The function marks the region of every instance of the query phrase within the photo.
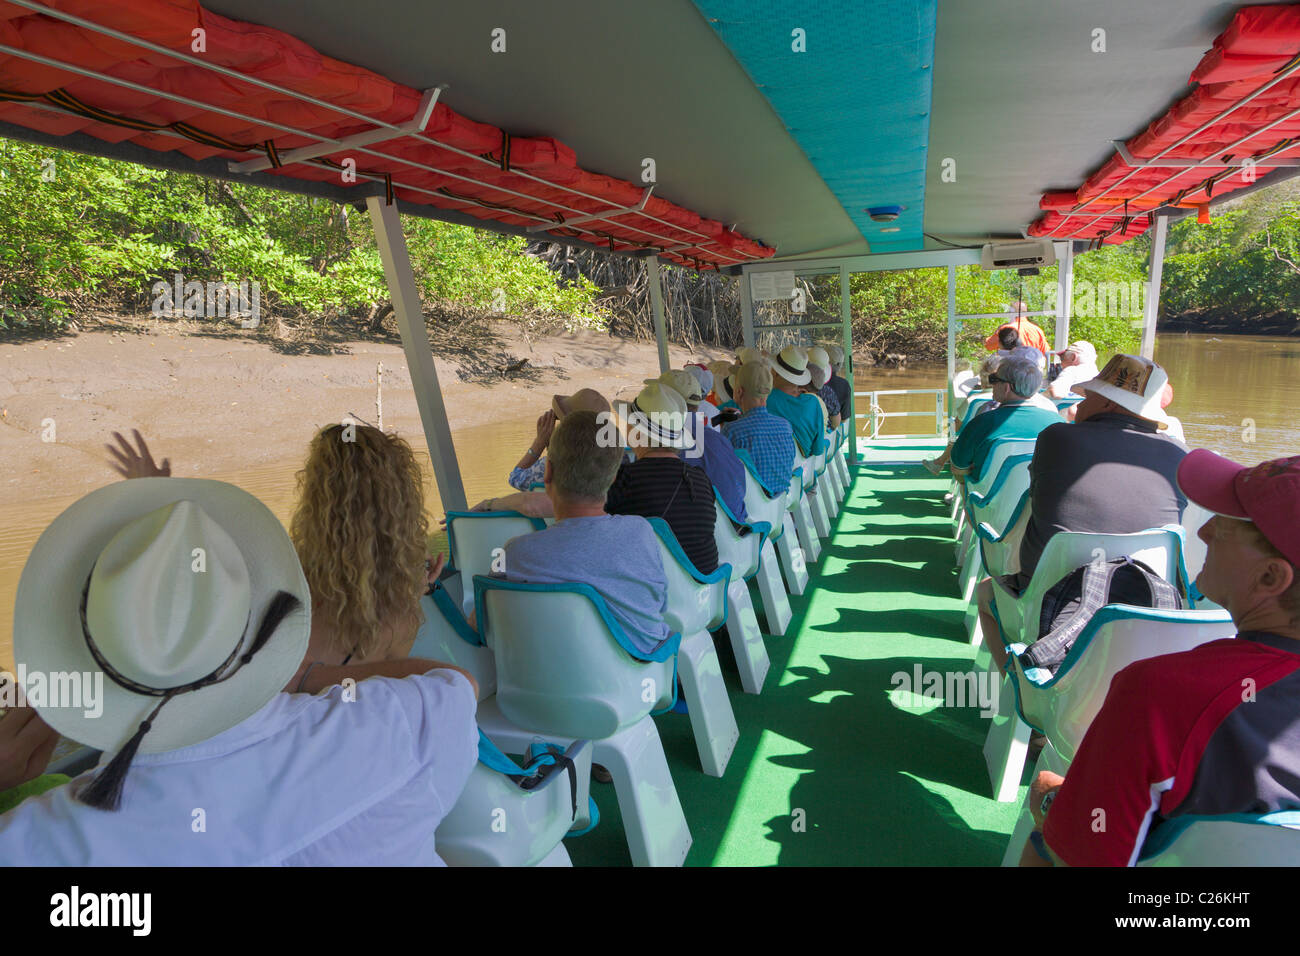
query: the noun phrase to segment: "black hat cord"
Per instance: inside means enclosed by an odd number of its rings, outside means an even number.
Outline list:
[[[129,740],[89,785],[76,795],[80,803],[100,809],[113,811],[119,808],[126,775],[142,742],[162,708],[174,697],[231,679],[266,644],[284,618],[302,604],[297,597],[285,591],[278,591],[266,609],[248,651],[238,657],[238,665],[226,673],[244,642],[243,635],[230,654],[217,668],[207,675],[187,684],[169,688],[157,688],[134,681],[119,672],[108,663],[90,635],[87,619],[87,604],[93,566],[83,589],[80,604],[80,618],[83,636],[87,647],[98,666],[114,683],[135,694],[162,698],[142,722]]]

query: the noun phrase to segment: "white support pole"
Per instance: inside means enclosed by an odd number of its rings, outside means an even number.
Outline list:
[[[1067,348],[1070,343],[1070,324],[1072,312],[1073,290],[1073,240],[1065,240],[1063,255],[1058,257],[1058,289],[1057,316],[1055,336],[1055,347],[1058,351]]]
[[[743,271],[739,277],[742,320],[742,334],[743,344],[748,347],[754,347],[755,343],[753,315],[753,304],[750,281],[750,275],[748,271]]]
[[[849,464],[857,464],[857,425],[854,412],[855,402],[854,394],[856,390],[852,358],[852,322],[850,288],[850,275],[846,266],[842,263],[839,268],[841,303],[842,347],[844,354],[843,372],[850,386],[848,409],[841,409],[841,414],[849,423]]]
[[[668,371],[671,367],[666,332],[661,272],[658,257],[649,255],[646,259],[648,284],[650,293],[652,313],[658,350],[661,373]]]
[[[1143,357],[1153,360],[1155,342],[1156,324],[1160,300],[1160,292],[1168,226],[1168,218],[1160,215],[1156,221],[1152,249],[1149,280],[1145,305],[1141,351]]]
[[[947,283],[947,379],[950,384],[955,376],[955,357],[957,324],[956,301],[956,265],[949,265]]]
[[[420,298],[413,273],[397,207],[385,203],[384,197],[370,196],[367,203],[412,381],[443,511],[466,510],[467,502],[430,346]]]

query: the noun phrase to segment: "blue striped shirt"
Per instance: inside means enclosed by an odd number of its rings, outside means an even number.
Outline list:
[[[760,479],[769,491],[779,493],[789,489],[795,454],[795,445],[792,428],[788,421],[771,413],[765,406],[759,406],[743,414],[741,418],[723,426],[722,432],[735,448],[745,450],[750,455]]]

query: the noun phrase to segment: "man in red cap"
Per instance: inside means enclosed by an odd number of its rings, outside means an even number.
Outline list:
[[[1201,593],[1228,610],[1238,630],[1237,638],[1209,642],[1190,651],[1137,661],[1116,675],[1066,777],[1041,772],[1030,791],[1036,826],[1022,857],[1022,865],[1134,865],[1151,828],[1178,816],[1268,812],[1300,806],[1300,570],[1300,456],[1244,467],[1201,448],[1188,454],[1177,470],[1177,482],[1187,497],[1215,514],[1198,532],[1209,548],[1196,584]]]

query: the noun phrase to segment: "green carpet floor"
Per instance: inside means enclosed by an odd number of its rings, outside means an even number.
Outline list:
[[[975,652],[964,640],[963,607],[957,593],[950,520],[942,496],[948,485],[915,465],[881,464],[854,468],[854,482],[804,596],[791,598],[794,617],[786,636],[766,639],[772,666],[761,696],[742,693],[727,643],[717,641],[741,736],[723,779],[702,774],[687,716],[668,714],[655,719],[694,841],[687,865],[998,865],[1020,806],[993,802],[981,751],[987,726],[976,701],[960,707],[908,692],[915,676],[967,672]],[[603,819],[594,832],[565,842],[575,865],[630,865],[613,786],[591,785]]]

